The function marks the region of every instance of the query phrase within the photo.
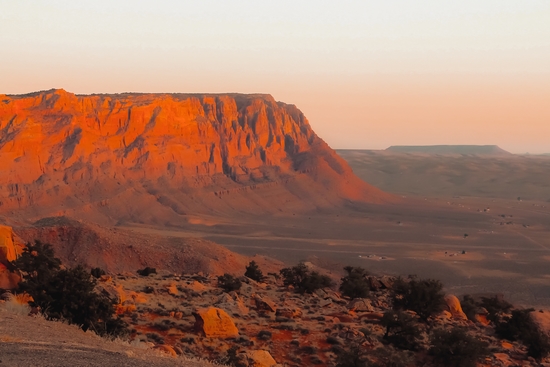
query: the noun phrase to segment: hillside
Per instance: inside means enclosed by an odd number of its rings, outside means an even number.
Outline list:
[[[305,116],[293,105],[277,102],[269,95],[120,94],[78,96],[62,90],[52,90],[24,95],[0,96],[0,214],[13,222],[19,219],[26,222],[49,216],[64,215],[106,224],[133,222],[160,225],[175,225],[191,213],[221,214],[294,212],[341,205],[349,200],[376,203],[394,200],[391,196],[359,180],[347,165],[311,128]]]
[[[495,145],[434,145],[432,146],[390,146],[386,151],[402,153],[419,154],[428,154],[451,155],[471,155],[494,156],[501,156],[512,155],[508,152]]]

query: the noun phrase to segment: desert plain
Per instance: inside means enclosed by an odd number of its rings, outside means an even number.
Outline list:
[[[337,153],[345,158],[359,177],[400,198],[397,203],[378,205],[349,203],[339,209],[320,209],[301,214],[283,213],[264,216],[244,214],[224,217],[194,216],[177,227],[161,228],[143,225],[133,225],[125,227],[137,232],[176,237],[200,237],[220,244],[242,255],[264,255],[292,264],[304,259],[339,275],[344,265],[361,266],[376,274],[428,277],[442,280],[447,291],[456,295],[499,293],[514,304],[532,307],[548,307],[550,303],[550,164],[550,158],[542,156],[494,155],[452,155],[391,153],[387,151],[341,151]]]

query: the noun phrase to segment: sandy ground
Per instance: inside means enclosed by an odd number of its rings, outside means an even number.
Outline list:
[[[21,367],[70,367],[96,367],[122,366],[135,367],[167,367],[171,366],[194,367],[213,367],[211,363],[193,361],[170,357],[149,349],[133,347],[126,343],[119,341],[110,342],[90,332],[86,333],[76,327],[57,322],[51,322],[39,317],[31,317],[7,310],[0,306],[0,366]]]

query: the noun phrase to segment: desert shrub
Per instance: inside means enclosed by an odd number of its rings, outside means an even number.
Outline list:
[[[240,280],[239,279],[234,277],[233,275],[225,273],[223,276],[219,276],[218,279],[218,286],[224,290],[226,292],[237,291],[241,288],[242,284]]]
[[[80,266],[72,268],[60,270],[61,261],[55,257],[50,245],[44,245],[36,241],[34,245],[28,244],[22,255],[11,264],[23,273],[23,280],[19,285],[19,290],[26,292],[32,296],[34,300],[30,305],[40,307],[46,319],[63,319],[72,324],[78,325],[85,331],[90,329],[103,336],[122,336],[128,333],[127,324],[119,318],[114,318],[115,312],[113,303],[106,297],[94,292],[95,282],[90,273]]]
[[[93,277],[97,279],[104,275],[106,275],[106,272],[102,269],[98,267],[91,269],[91,274]]]
[[[429,317],[442,311],[444,307],[444,295],[442,291],[443,286],[440,281],[431,279],[419,280],[413,277],[408,281],[398,277],[393,286],[393,292],[392,301],[395,309],[402,309],[414,311],[423,321],[427,321]]]
[[[257,337],[258,339],[263,340],[270,340],[272,337],[272,333],[269,331],[265,330],[261,330],[258,334]]]
[[[299,264],[291,268],[285,268],[280,271],[283,278],[284,284],[285,286],[292,285],[299,293],[311,293],[319,289],[331,286],[332,282],[329,276],[319,274],[318,272],[312,271],[301,261]]]
[[[385,313],[381,320],[381,325],[386,328],[386,330],[383,339],[400,349],[411,350],[418,350],[422,338],[421,335],[421,331],[415,319],[410,315],[404,312],[390,310]]]
[[[341,279],[341,284],[339,289],[342,294],[347,297],[352,298],[366,298],[369,294],[370,286],[368,282],[365,277],[368,275],[368,272],[364,269],[360,267],[355,267],[347,266],[343,269],[347,272],[347,275]]]
[[[364,352],[359,345],[352,345],[346,349],[339,348],[334,350],[337,354],[336,363],[336,367],[367,367],[371,366]]]
[[[516,310],[518,309],[512,311],[511,316],[504,319],[496,324],[495,329],[498,336],[513,341],[521,341],[528,349],[528,354],[537,359],[545,358],[550,352],[550,342],[548,337],[538,326],[533,319],[531,313],[533,309]]]
[[[477,321],[475,317],[478,311],[479,307],[478,303],[474,300],[474,298],[469,295],[464,295],[461,301],[461,306],[464,313],[465,313],[469,320],[473,321]]]
[[[407,352],[399,350],[389,347],[383,347],[375,350],[373,354],[375,361],[372,365],[374,367],[406,367],[411,366],[413,359],[411,352]]]
[[[440,365],[452,367],[476,367],[479,360],[489,354],[488,344],[471,336],[462,328],[456,327],[451,329],[436,330],[432,335],[430,339],[431,343],[430,354],[433,355],[435,361],[441,363]]]
[[[244,276],[248,277],[249,278],[258,282],[263,282],[265,278],[262,272],[259,268],[255,261],[251,261],[247,267]]]
[[[481,301],[479,305],[480,306],[486,309],[488,313],[487,318],[489,320],[495,322],[499,321],[503,314],[509,313],[513,306],[509,302],[505,301],[502,297],[495,296],[493,297],[482,297]]]
[[[156,268],[146,267],[143,269],[137,270],[138,275],[146,277],[150,275],[151,274],[157,274]]]

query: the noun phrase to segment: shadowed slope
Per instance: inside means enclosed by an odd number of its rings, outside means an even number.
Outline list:
[[[355,176],[347,164],[314,133],[305,117],[295,106],[277,102],[270,95],[250,95],[132,94],[78,96],[59,89],[17,96],[0,95],[0,215],[38,218],[50,215],[68,215],[111,224],[121,221],[166,224],[175,223],[188,213],[227,214],[240,211],[251,213],[272,213],[285,210],[302,211],[339,205],[349,200],[379,203],[394,200],[390,196],[366,184]]]

